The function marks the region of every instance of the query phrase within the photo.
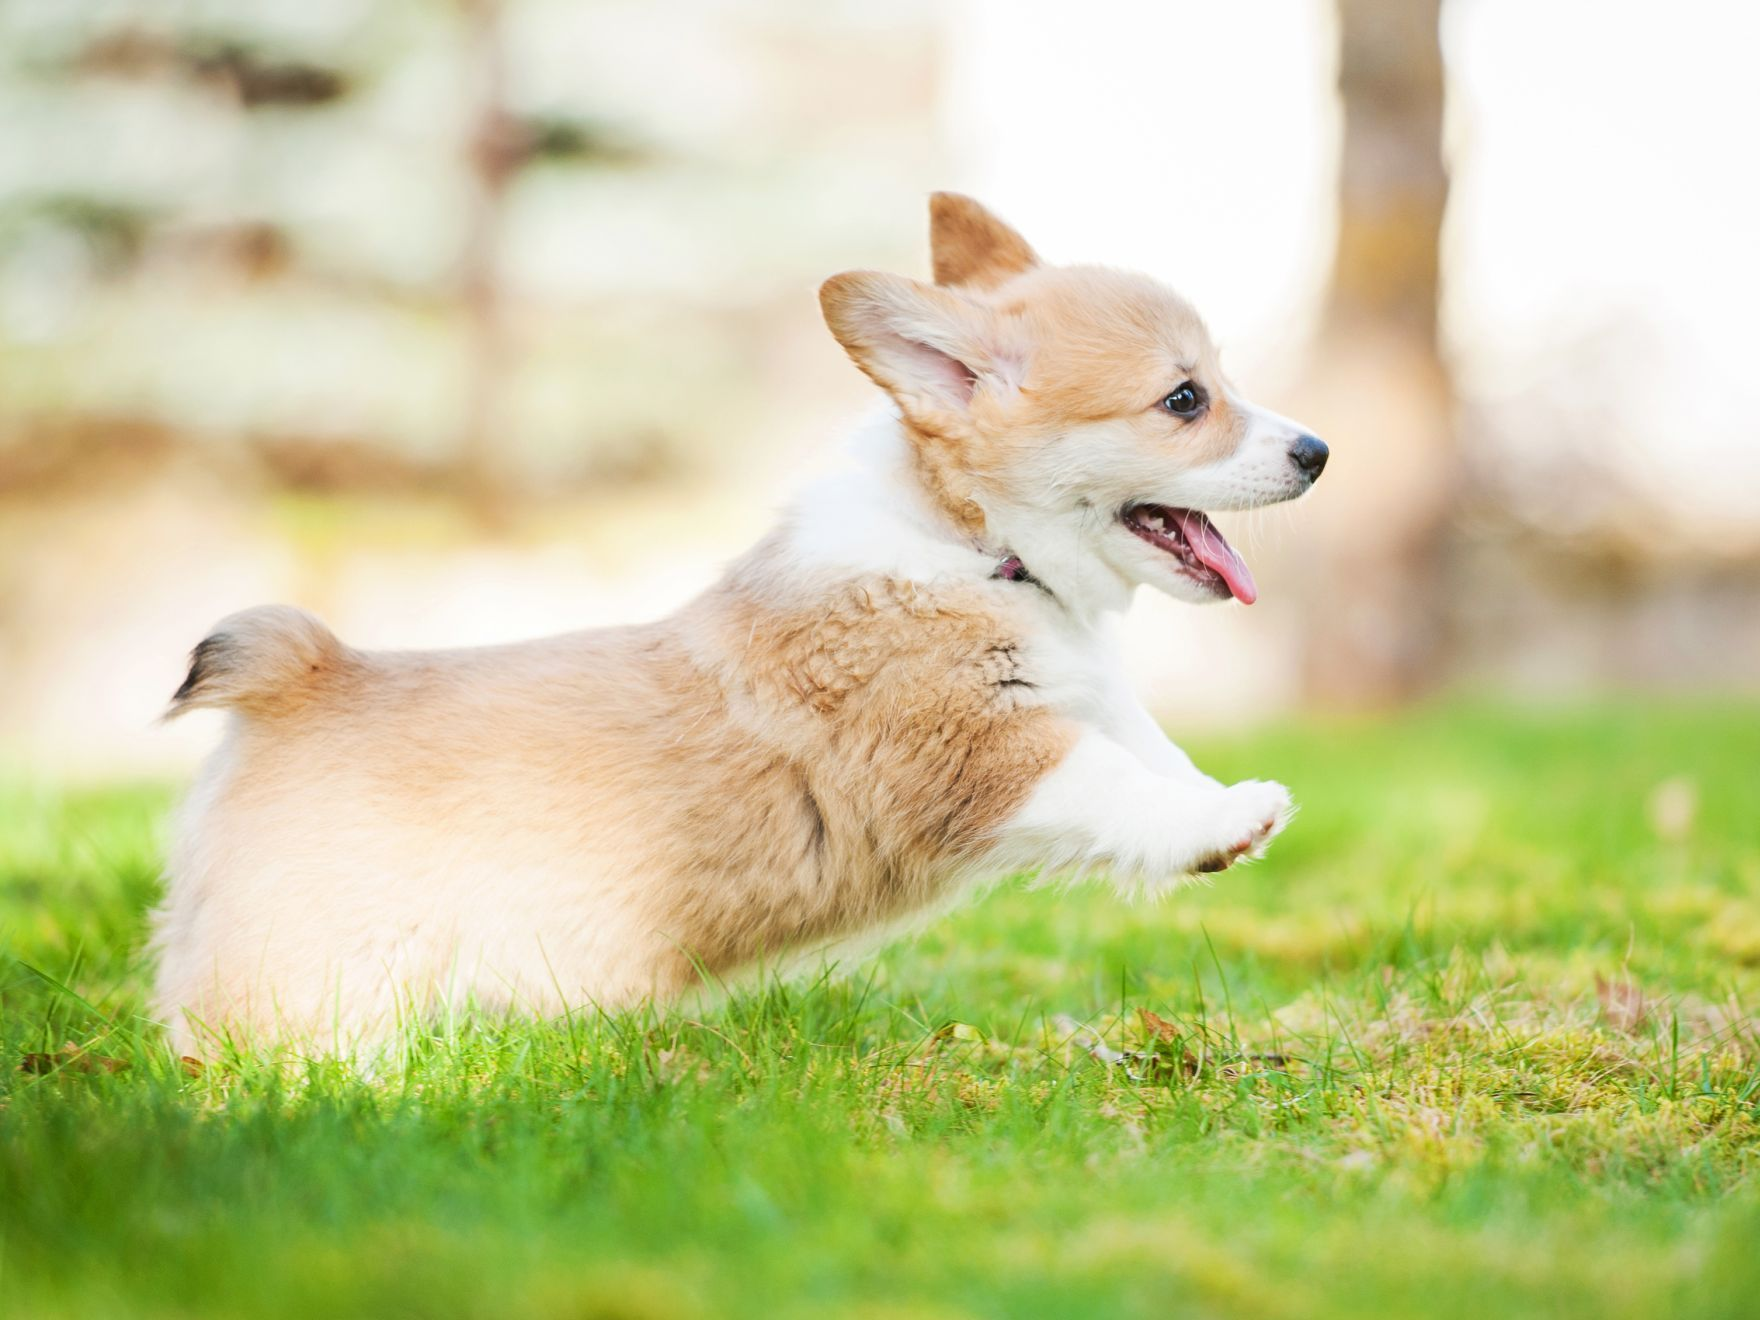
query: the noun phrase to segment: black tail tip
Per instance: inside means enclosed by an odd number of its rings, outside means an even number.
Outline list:
[[[228,641],[223,635],[217,634],[203,639],[191,652],[188,673],[171,698],[171,705],[175,710],[196,696],[201,688],[220,669],[220,658]]]

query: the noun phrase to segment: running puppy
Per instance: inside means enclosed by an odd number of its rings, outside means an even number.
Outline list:
[[[1246,403],[1230,388],[1199,316],[1175,294],[1146,277],[1103,268],[1045,266],[1021,236],[970,199],[941,193],[931,200],[934,285],[875,271],[838,274],[820,290],[825,319],[837,340],[892,404],[860,437],[858,470],[811,487],[779,525],[683,611],[657,622],[487,649],[412,653],[358,652],[305,612],[276,605],[232,615],[198,646],[169,713],[220,706],[231,724],[187,802],[157,925],[157,1011],[186,1052],[231,1034],[341,1048],[387,1034],[401,1015],[456,1003],[537,1014],[675,995],[700,981],[894,926],[947,905],[977,879],[1022,868],[1105,869],[1123,886],[1162,888],[1259,852],[1288,819],[1291,799],[1277,783],[1220,784],[1196,770],[1127,691],[1109,624],[1143,583],[1190,602],[1256,599],[1251,572],[1201,510],[1240,510],[1298,497],[1320,476],[1328,449],[1296,424]]]

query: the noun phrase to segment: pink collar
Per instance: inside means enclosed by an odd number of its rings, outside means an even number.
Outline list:
[[[1054,593],[1039,579],[1030,573],[1019,556],[1011,554],[1002,560],[993,572],[992,577],[1001,580],[1024,583],[1038,588],[1055,599]]]

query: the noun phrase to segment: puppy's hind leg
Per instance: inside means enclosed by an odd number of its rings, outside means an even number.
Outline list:
[[[1055,870],[1107,869],[1121,887],[1158,888],[1197,873],[1221,870],[1243,857],[1257,856],[1287,822],[1293,809],[1287,790],[1274,782],[1248,781],[1225,787],[1202,778],[1176,779],[1156,774],[1122,745],[1090,729],[1080,736],[1061,762],[1041,780],[1025,804],[999,831],[994,861],[1006,866],[1037,866]]]

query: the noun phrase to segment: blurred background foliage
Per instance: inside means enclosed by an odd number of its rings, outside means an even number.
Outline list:
[[[1312,499],[1239,528],[1267,592],[1251,613],[1143,602],[1126,635],[1136,676],[1160,711],[1180,724],[1258,720],[1298,705],[1379,705],[1455,686],[1544,694],[1616,688],[1751,690],[1760,678],[1760,474],[1755,172],[1744,163],[1760,93],[1739,66],[1760,19],[1702,0],[1658,23],[1636,6],[1475,0],[1280,0],[1275,15],[1109,0],[1075,15],[1049,3],[555,0],[0,0],[0,670],[0,756],[57,773],[169,767],[189,758],[206,730],[148,731],[188,647],[218,615],[270,598],[309,605],[362,645],[460,644],[649,616],[686,598],[762,527],[799,472],[833,461],[837,431],[868,396],[817,320],[816,281],[849,266],[924,271],[924,194],[943,186],[980,194],[1055,259],[1101,259],[1153,269],[1192,295],[1218,331],[1242,387],[1327,436],[1336,458]]]

